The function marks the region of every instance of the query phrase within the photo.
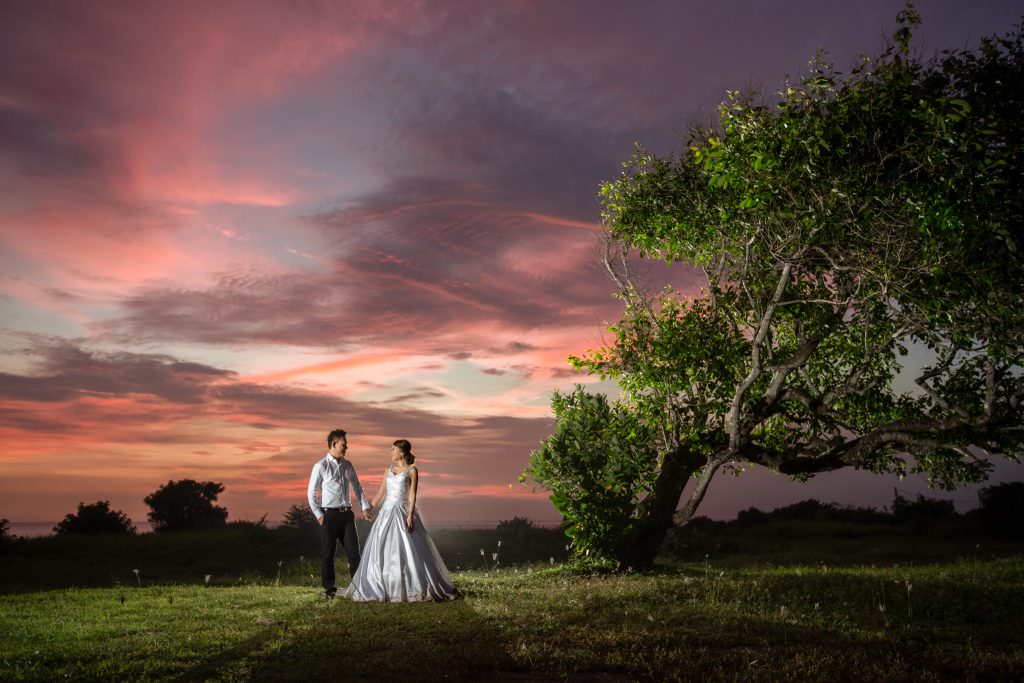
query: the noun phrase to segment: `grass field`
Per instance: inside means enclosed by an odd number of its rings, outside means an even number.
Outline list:
[[[912,539],[888,535],[836,538],[836,529],[796,526],[783,533],[762,528],[750,542],[753,553],[726,552],[739,536],[691,539],[691,552],[718,545],[720,553],[697,561],[667,560],[655,573],[620,575],[580,575],[549,559],[507,566],[515,551],[505,539],[496,565],[489,554],[498,549],[493,532],[463,538],[461,554],[488,564],[454,573],[462,598],[451,603],[385,605],[327,601],[317,595],[316,565],[311,558],[271,559],[292,543],[271,533],[257,554],[252,532],[163,539],[165,576],[159,577],[160,557],[136,576],[116,548],[141,554],[150,539],[95,540],[72,551],[64,538],[22,549],[0,561],[0,680],[312,681],[317,680],[576,680],[951,681],[1024,680],[1024,556],[1013,545],[983,545],[970,539],[921,539],[927,562],[905,563],[900,552]],[[74,563],[94,558],[73,589],[50,565],[62,552]],[[546,540],[518,539],[538,554],[563,541],[556,533]],[[445,539],[451,565],[457,534]],[[850,544],[858,544],[871,560],[859,561]],[[805,561],[819,547],[821,560]],[[206,584],[207,567],[219,568]]]

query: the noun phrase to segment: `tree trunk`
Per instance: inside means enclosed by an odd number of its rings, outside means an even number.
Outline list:
[[[673,516],[685,486],[693,473],[705,464],[706,459],[681,448],[666,453],[652,494],[644,501],[642,518],[618,557],[620,570],[630,569],[641,571],[651,568],[667,533],[673,526]]]
[[[628,569],[640,571],[647,570],[651,568],[664,540],[666,534],[671,526],[671,518],[666,525],[662,519],[651,517],[645,517],[640,523],[619,559],[619,568],[622,572]]]

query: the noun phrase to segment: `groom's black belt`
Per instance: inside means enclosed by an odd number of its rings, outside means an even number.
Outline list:
[[[352,507],[325,507],[324,510],[341,511],[350,511]]]

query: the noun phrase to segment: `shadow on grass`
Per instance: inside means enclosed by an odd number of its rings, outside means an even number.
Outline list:
[[[278,575],[279,563],[294,571],[298,565],[315,566],[318,549],[314,538],[289,529],[229,528],[225,529],[171,534],[109,535],[70,535],[15,540],[0,561],[0,593],[9,594],[56,588],[110,587],[140,585],[203,583],[206,575],[211,575],[211,585],[235,585],[255,579],[272,580]]]
[[[754,572],[717,579],[718,574],[653,572],[642,576],[575,577],[554,573],[504,587],[496,580],[481,587],[479,603],[496,623],[508,621],[526,647],[514,645],[509,651],[519,666],[534,675],[574,680],[602,675],[628,680],[916,681],[921,680],[1024,680],[1024,649],[1017,637],[1021,633],[1019,563],[980,567],[973,579],[971,567],[926,569],[911,576],[917,587],[912,617],[894,593],[907,590],[895,571],[884,570],[809,576],[793,572]],[[888,611],[877,609],[882,599]]]
[[[395,604],[355,603],[337,597],[328,603],[322,602],[306,611],[299,610],[272,624],[263,632],[226,650],[218,656],[186,671],[174,680],[181,682],[205,680],[300,681],[320,680],[373,681],[403,680],[408,681],[461,680],[487,678],[490,673],[513,668],[513,662],[505,652],[500,633],[461,600],[443,603],[399,603]],[[314,621],[310,628],[284,631],[286,624]]]
[[[18,538],[0,555],[0,594],[22,593],[56,588],[115,587],[141,585],[202,583],[208,574],[210,585],[223,586],[276,581],[284,585],[317,585],[319,581],[319,537],[316,530],[251,527],[230,527],[222,529],[168,534],[112,535],[71,535],[24,539]],[[565,559],[564,536],[557,530],[535,529],[516,537],[505,537],[503,547],[497,546],[501,536],[493,529],[442,529],[431,533],[450,570],[477,568],[495,565],[494,553],[503,565]],[[356,521],[360,538],[365,539],[369,528],[364,519]]]
[[[760,524],[750,525],[706,520],[696,525],[671,531],[666,538],[659,560],[664,563],[683,562],[699,562],[709,557],[717,564],[740,566],[768,563],[781,566],[826,563],[833,566],[871,564],[928,564],[970,559],[976,560],[1018,556],[1024,553],[1024,544],[1019,540],[987,536],[977,524],[962,520],[927,525],[887,523],[860,523],[830,520],[773,519]]]

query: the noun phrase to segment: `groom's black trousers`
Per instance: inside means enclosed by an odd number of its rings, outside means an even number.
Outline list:
[[[321,572],[323,587],[329,593],[336,591],[334,562],[337,540],[341,541],[348,559],[350,575],[354,575],[360,560],[359,546],[356,530],[353,510],[325,509],[323,524],[321,528]]]

